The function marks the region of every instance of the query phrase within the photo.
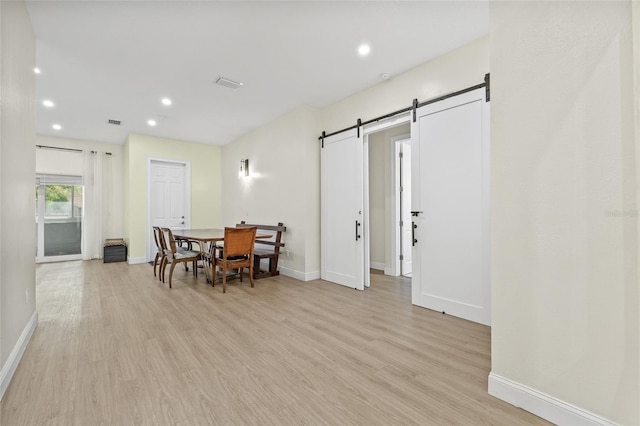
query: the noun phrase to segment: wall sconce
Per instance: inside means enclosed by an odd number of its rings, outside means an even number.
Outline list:
[[[249,159],[241,159],[240,162],[240,172],[245,174],[243,175],[245,176],[249,176]]]

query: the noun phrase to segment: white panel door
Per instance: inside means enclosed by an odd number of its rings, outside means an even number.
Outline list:
[[[414,304],[484,324],[490,325],[489,230],[489,107],[485,100],[484,88],[419,108],[416,122],[412,124],[412,141],[413,161],[412,174],[413,210],[422,212],[414,218],[416,242],[413,253],[412,300]]]
[[[401,151],[402,155],[400,163],[400,173],[401,187],[400,196],[401,232],[401,252],[402,256],[401,271],[401,275],[410,275],[412,272],[412,244],[413,240],[412,235],[411,197],[411,147],[410,140],[401,142]]]
[[[169,228],[173,230],[185,228],[188,222],[186,215],[187,208],[185,203],[186,181],[185,183],[186,169],[185,164],[159,161],[151,161],[150,164],[149,176],[150,228],[154,226],[165,227]],[[152,260],[155,253],[155,242],[153,238],[153,233],[149,232],[150,237],[148,255],[148,260]]]
[[[324,139],[324,146],[321,150],[321,279],[361,290],[364,290],[364,269],[363,212],[364,181],[363,176],[363,142],[354,129]]]

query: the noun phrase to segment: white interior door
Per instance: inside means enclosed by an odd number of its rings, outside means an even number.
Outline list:
[[[363,217],[364,195],[363,157],[363,142],[354,129],[324,139],[324,146],[321,150],[321,278],[325,280],[360,290],[364,290],[364,262]]]
[[[401,152],[400,163],[400,183],[401,187],[400,194],[401,236],[401,254],[402,258],[401,265],[401,275],[411,275],[412,271],[412,244],[413,240],[412,235],[411,197],[411,141],[400,141]]]
[[[413,210],[422,212],[414,218],[416,243],[413,254],[412,300],[414,304],[484,324],[490,325],[489,225],[489,106],[485,101],[484,88],[417,109],[417,121],[412,124],[412,140],[413,162],[412,166]]]
[[[186,179],[186,164],[151,160],[149,167],[149,216],[150,222],[149,229],[154,226],[165,227],[175,230],[188,227]],[[147,261],[152,260],[155,253],[155,243],[152,232],[149,232],[148,255]]]

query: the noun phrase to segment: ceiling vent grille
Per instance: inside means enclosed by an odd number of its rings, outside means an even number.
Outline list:
[[[215,84],[219,85],[236,90],[237,89],[243,86],[243,83],[234,81],[223,77],[219,77],[215,82]]]
[[[108,122],[108,124],[120,126],[118,125],[121,125],[121,121],[119,120],[109,119]]]

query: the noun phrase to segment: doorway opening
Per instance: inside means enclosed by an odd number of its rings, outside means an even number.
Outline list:
[[[365,177],[365,209],[367,216],[365,231],[365,240],[369,248],[368,252],[370,268],[367,272],[397,277],[401,275],[411,278],[411,184],[410,125],[407,119],[399,122],[393,122],[386,125],[382,124],[375,129],[365,129],[365,171],[369,173]]]

